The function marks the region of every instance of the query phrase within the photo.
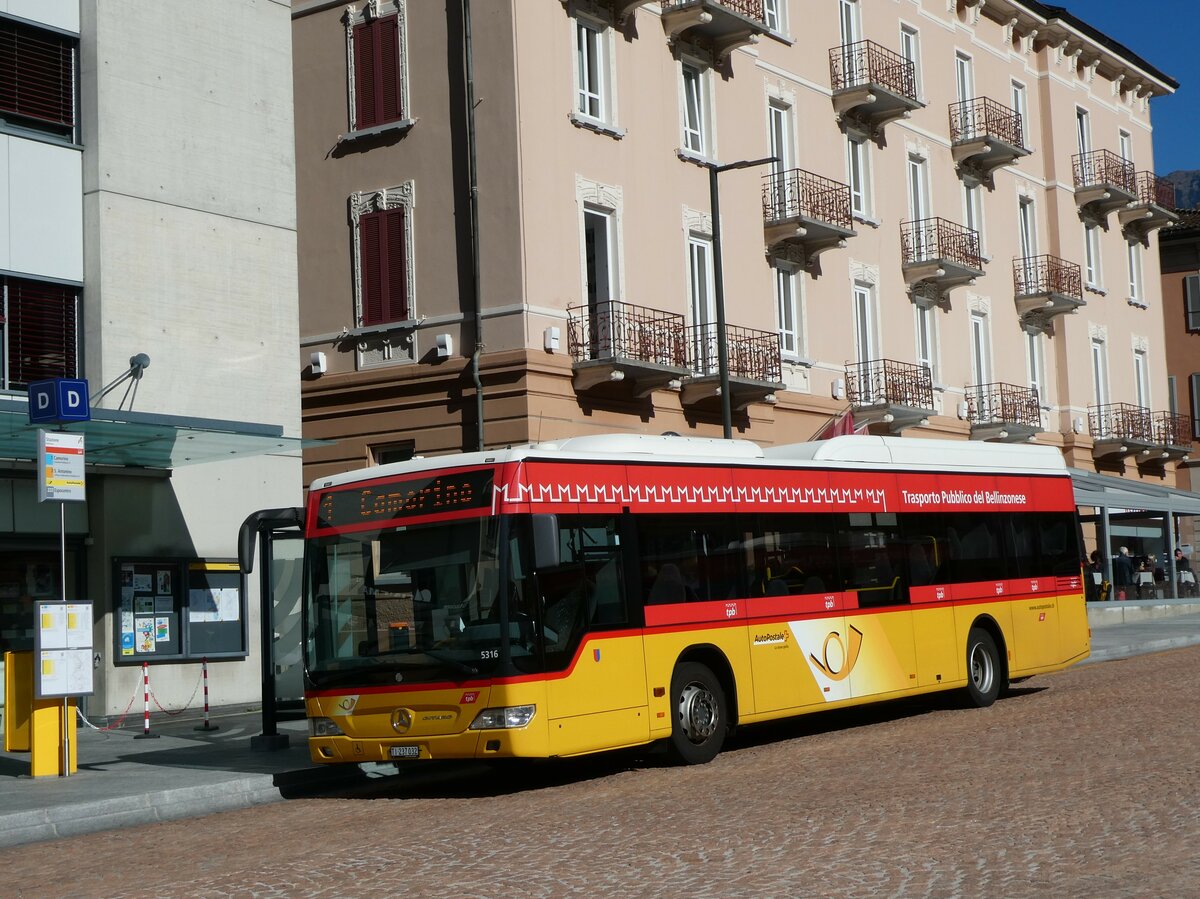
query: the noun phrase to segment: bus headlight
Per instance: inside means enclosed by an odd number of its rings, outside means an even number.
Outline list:
[[[311,737],[327,737],[344,735],[344,731],[332,719],[324,717],[309,718],[309,732]]]
[[[490,708],[482,710],[470,725],[470,729],[476,730],[485,729],[511,729],[522,728],[528,725],[534,716],[536,709],[535,705]]]

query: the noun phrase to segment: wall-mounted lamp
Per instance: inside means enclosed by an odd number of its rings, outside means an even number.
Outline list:
[[[450,357],[453,353],[453,338],[451,334],[447,333],[442,333],[435,336],[435,343],[436,357],[442,359]]]
[[[968,416],[968,405],[966,401],[960,401],[957,405],[957,417],[961,420],[965,420]]]
[[[843,399],[845,395],[845,381],[841,377],[833,381],[831,385],[831,394],[833,399]]]
[[[551,326],[544,329],[544,349],[548,352],[554,352],[559,350],[561,342],[561,332],[559,327]]]
[[[1084,419],[1081,417],[1075,417],[1073,420],[1072,426],[1074,433],[1081,434],[1084,429]]]
[[[310,356],[310,362],[311,370],[314,375],[324,374],[327,370],[327,355],[323,352],[313,352]]]

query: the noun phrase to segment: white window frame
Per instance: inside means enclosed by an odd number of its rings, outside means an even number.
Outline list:
[[[1129,162],[1133,162],[1133,149],[1132,134],[1124,129],[1119,129],[1118,139],[1119,154],[1124,161]]]
[[[1133,351],[1133,369],[1135,400],[1135,404],[1144,409],[1149,409],[1151,405],[1148,356],[1146,350],[1136,347]]]
[[[1027,380],[1029,387],[1037,391],[1039,404],[1048,405],[1046,393],[1045,355],[1042,334],[1034,330],[1025,331],[1026,341]]]
[[[900,26],[900,55],[913,64],[916,96],[923,97],[923,86],[919,29],[906,23],[902,22]]]
[[[1027,89],[1024,83],[1013,79],[1010,83],[1010,91],[1013,110],[1020,115],[1020,137],[1022,147],[1029,148],[1028,99]]]
[[[839,0],[839,26],[842,45],[855,43],[861,39],[862,32],[861,19],[861,7],[858,0]]]
[[[983,191],[981,185],[963,182],[963,222],[966,227],[976,232],[979,236],[980,252],[985,261],[989,258],[986,249],[983,207]]]
[[[865,136],[849,133],[847,137],[847,180],[851,193],[851,208],[853,217],[870,222],[873,211],[871,164],[869,141]]]
[[[714,118],[712,109],[711,74],[707,67],[696,61],[684,59],[680,63],[680,97],[682,152],[688,155],[709,159],[715,157],[715,138],[712,125]]]
[[[1102,338],[1093,336],[1091,340],[1091,352],[1093,383],[1093,397],[1095,406],[1109,406],[1109,395],[1107,353],[1106,343]]]
[[[373,0],[359,10],[353,5],[347,6],[342,18],[345,28],[346,48],[349,137],[395,130],[406,130],[414,124],[410,101],[408,58],[407,0]],[[354,48],[354,27],[370,19],[383,18],[396,14],[398,33],[398,72],[401,110],[403,115],[401,119],[362,129],[357,128],[356,72]]]
[[[787,33],[788,19],[787,0],[763,0],[764,22],[772,32],[783,35]]]
[[[1200,372],[1193,372],[1189,376],[1190,409],[1191,413],[1193,438],[1200,439]]]
[[[711,235],[692,232],[687,235],[688,297],[688,310],[694,330],[694,350],[698,373],[703,374],[715,374],[716,357],[715,346],[717,337],[716,320],[715,280],[713,271],[714,249]],[[709,370],[709,361],[713,362],[713,370]]]
[[[773,262],[776,320],[782,358],[793,362],[804,358],[806,351],[803,322],[802,281],[797,267],[780,259]]]
[[[1031,197],[1021,196],[1018,200],[1018,239],[1019,255],[1023,258],[1031,258],[1038,256],[1038,242],[1035,200]]]
[[[920,221],[930,217],[929,179],[928,162],[924,157],[914,154],[908,154],[906,169],[906,179],[909,217],[910,221]]]
[[[1085,262],[1085,286],[1097,291],[1103,291],[1103,278],[1101,262],[1100,226],[1095,224],[1084,224]]]
[[[1089,111],[1083,107],[1076,106],[1077,143],[1078,153],[1081,155],[1091,152],[1091,138],[1090,115]]]
[[[983,386],[992,382],[992,359],[991,354],[989,318],[986,313],[979,311],[972,311],[969,318],[970,338],[970,359],[972,379],[976,386]]]
[[[1142,256],[1141,252],[1142,248],[1140,243],[1134,242],[1127,242],[1128,293],[1128,302],[1132,305],[1144,307],[1146,303],[1144,290]]]
[[[929,368],[932,381],[937,382],[939,378],[937,326],[936,311],[925,304],[914,304],[915,359],[918,365],[924,365]]]
[[[608,124],[613,123],[612,106],[611,28],[605,23],[587,17],[576,15],[572,21],[574,37],[575,114],[585,119]],[[596,83],[590,83],[593,76]]]
[[[852,309],[856,356],[859,363],[875,361],[879,355],[877,318],[878,314],[874,285],[855,280],[852,287]]]
[[[959,102],[975,99],[975,84],[974,61],[972,55],[960,50],[955,52],[955,83],[956,97]]]

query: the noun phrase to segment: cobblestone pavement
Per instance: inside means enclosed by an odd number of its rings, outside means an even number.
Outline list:
[[[31,896],[556,896],[565,895],[725,897],[734,896],[1171,896],[1192,894],[1200,880],[1200,765],[1196,726],[1200,711],[1200,646],[1083,667],[1025,682],[989,710],[963,709],[947,697],[813,716],[786,725],[742,729],[729,749],[706,767],[672,768],[656,756],[616,756],[514,770],[464,766],[420,769],[393,779],[377,793],[304,800],[0,850],[0,895]]]

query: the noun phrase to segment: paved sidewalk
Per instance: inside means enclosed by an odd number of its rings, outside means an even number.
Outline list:
[[[100,732],[80,725],[78,732],[79,772],[69,777],[30,778],[28,753],[0,753],[0,848],[43,840],[234,809],[296,797],[349,789],[395,773],[390,765],[314,767],[306,747],[307,723],[302,720],[279,721],[278,729],[289,736],[289,748],[275,751],[254,751],[250,737],[262,732],[259,711],[243,707],[218,711],[211,719],[220,729],[210,732],[194,730],[201,721],[152,717],[152,732],[162,735],[155,739],[136,739],[143,726]],[[1155,617],[1140,619],[1128,614],[1121,623],[1092,628],[1092,664],[1200,643],[1200,613]]]

